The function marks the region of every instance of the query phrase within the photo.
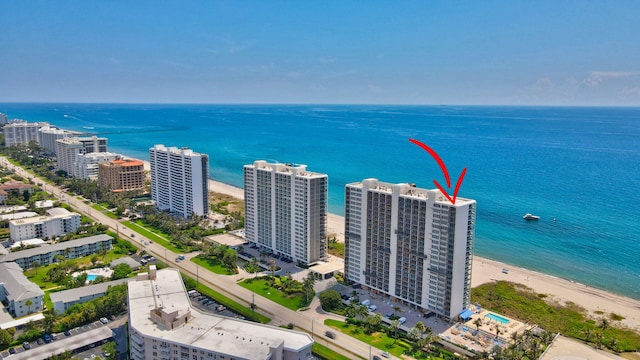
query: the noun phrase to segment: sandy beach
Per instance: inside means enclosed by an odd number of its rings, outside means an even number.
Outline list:
[[[556,277],[477,256],[475,255],[472,270],[472,286],[474,287],[491,281],[502,280],[523,284],[537,292],[549,295],[549,299],[562,303],[570,301],[582,307],[595,319],[602,317],[594,312],[603,312],[606,316],[613,312],[624,317],[620,324],[640,332],[640,301],[626,297],[621,296],[572,281]],[[344,241],[344,217],[334,214],[329,214],[327,221],[327,231],[329,235],[335,235],[338,241]],[[209,184],[209,190],[229,195],[244,200],[244,191],[240,188],[210,179]],[[509,270],[507,274],[501,271],[505,268]],[[149,169],[149,164],[145,161],[145,166]]]
[[[475,256],[473,265],[472,286],[474,287],[494,280],[505,280],[523,284],[537,292],[549,295],[551,299],[562,303],[570,301],[581,306],[587,310],[589,314],[595,318],[602,317],[593,312],[600,311],[607,315],[613,312],[626,318],[619,323],[630,328],[640,331],[640,301],[614,294],[582,284],[492,260]],[[328,214],[327,229],[328,234],[335,234],[339,242],[344,240],[344,217],[334,214]],[[244,199],[244,193],[242,189],[210,179],[209,190],[226,194],[237,198]],[[501,272],[504,268],[509,269],[508,274]]]

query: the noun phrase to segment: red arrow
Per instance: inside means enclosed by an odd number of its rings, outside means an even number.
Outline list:
[[[435,151],[425,144],[417,140],[413,139],[409,139],[409,141],[417,145],[430,154],[436,161],[439,165],[445,177],[447,184],[447,188],[451,188],[449,174],[446,165],[440,157]],[[458,179],[453,193],[453,197],[451,197],[437,181],[433,179],[433,181],[436,186],[447,199],[454,204],[456,200],[458,192],[463,180],[466,173],[467,168],[464,168],[461,173]]]

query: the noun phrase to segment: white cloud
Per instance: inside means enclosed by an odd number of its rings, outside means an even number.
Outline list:
[[[251,40],[239,42],[231,39],[220,37],[215,37],[213,45],[209,47],[203,48],[202,51],[214,54],[228,54],[233,55],[244,51],[254,46],[256,41]]]
[[[620,96],[625,99],[640,99],[640,87],[624,87],[620,92]]]
[[[638,76],[640,76],[640,72],[629,72],[607,71],[592,71],[586,79],[581,82],[589,87],[595,87],[599,85],[603,82],[607,80],[614,79],[626,79]]]

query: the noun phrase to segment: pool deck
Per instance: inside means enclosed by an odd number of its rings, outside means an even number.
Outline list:
[[[458,322],[440,334],[440,337],[448,341],[475,351],[487,351],[491,349],[495,346],[506,346],[512,343],[512,333],[521,333],[536,326],[518,321],[497,313],[482,309],[476,311],[466,322]],[[505,324],[487,317],[490,313],[507,319],[509,322]],[[474,323],[476,319],[481,319],[481,324],[478,326]],[[496,336],[496,325],[500,331],[499,336]]]
[[[101,277],[109,278],[113,275],[113,270],[107,267],[103,267],[99,268],[91,269],[79,272],[74,272],[71,276],[76,277],[82,273],[86,273],[88,275],[103,276]]]

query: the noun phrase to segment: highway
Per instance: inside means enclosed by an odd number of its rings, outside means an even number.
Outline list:
[[[178,255],[128,228],[120,224],[118,220],[110,218],[84,203],[85,199],[80,200],[75,196],[71,196],[58,187],[50,184],[23,169],[8,162],[5,157],[0,157],[0,164],[15,171],[17,175],[42,184],[42,188],[62,201],[66,202],[80,213],[84,214],[116,231],[121,238],[128,238],[137,247],[145,250],[159,259],[163,259],[167,265],[178,269],[189,276],[197,279],[201,283],[248,307],[251,303],[251,299],[254,298],[259,312],[273,319],[270,325],[278,326],[293,323],[297,330],[302,330],[313,335],[315,341],[332,349],[350,358],[371,359],[375,355],[380,355],[381,351],[361,341],[336,331],[323,323],[325,318],[335,318],[335,316],[323,314],[314,308],[301,312],[291,310],[262,297],[236,284],[237,277],[216,274],[202,268],[190,261],[182,261],[177,264],[174,260]],[[335,339],[330,339],[325,336],[325,331],[331,331],[336,334]]]

